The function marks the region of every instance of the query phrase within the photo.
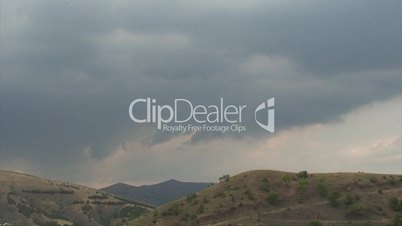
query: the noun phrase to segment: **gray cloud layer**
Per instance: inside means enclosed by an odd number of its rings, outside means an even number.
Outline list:
[[[157,143],[169,139],[170,135],[158,133],[149,128],[133,125],[127,114],[128,104],[135,98],[151,96],[165,102],[177,97],[192,99],[196,103],[212,104],[222,97],[232,103],[254,106],[272,95],[277,98],[277,124],[280,131],[293,127],[338,120],[340,115],[364,104],[387,99],[401,93],[401,1],[384,1],[232,1],[32,1],[2,1],[1,10],[1,154],[1,160],[24,158],[41,166],[37,171],[44,172],[50,169],[57,175],[57,167],[61,171],[75,166],[83,149],[91,147],[93,158],[103,159],[117,146],[131,140],[146,138],[149,142]],[[246,118],[253,136],[261,136],[257,129],[253,130],[252,118]],[[194,141],[208,139],[208,133],[193,137]]]

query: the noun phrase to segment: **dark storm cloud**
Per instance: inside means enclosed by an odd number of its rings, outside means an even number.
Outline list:
[[[255,105],[274,95],[277,99],[277,124],[280,129],[337,119],[339,115],[363,104],[388,98],[401,92],[400,11],[401,1],[271,1],[231,2],[129,1],[125,2],[103,1],[3,1],[1,9],[1,120],[1,159],[25,157],[39,164],[45,158],[71,163],[59,167],[70,167],[82,150],[91,146],[92,155],[97,158],[105,157],[115,146],[128,140],[143,137],[145,133],[153,134],[150,143],[168,140],[170,135],[155,133],[149,129],[133,125],[127,114],[128,105],[135,98],[151,96],[167,102],[175,98],[187,98],[198,104],[214,104],[223,96],[228,103]],[[251,112],[246,120],[253,134],[254,125]],[[195,141],[209,138],[207,133],[193,137]],[[54,168],[51,164],[42,167]]]

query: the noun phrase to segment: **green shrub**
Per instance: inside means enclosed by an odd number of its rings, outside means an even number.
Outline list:
[[[383,212],[383,208],[381,206],[377,206],[375,207],[378,211]]]
[[[340,192],[334,191],[336,192],[331,192],[329,195],[328,200],[330,204],[330,206],[335,207],[337,207],[339,204],[338,199],[340,198],[341,194]]]
[[[199,213],[204,213],[204,205],[202,204],[200,204],[197,211]]]
[[[367,210],[366,206],[359,202],[355,202],[347,207],[347,215],[350,216],[361,216],[365,215],[365,214]]]
[[[296,175],[300,178],[301,178],[305,179],[308,178],[308,172],[306,171],[301,171]]]
[[[273,191],[269,192],[268,197],[267,195],[266,201],[272,205],[274,205],[278,204],[280,200],[279,193],[275,192],[271,192]]]
[[[208,203],[209,202],[208,195],[205,195],[203,199],[203,203]]]
[[[30,207],[22,204],[18,204],[18,207],[17,205],[19,213],[23,214],[26,218],[28,218],[32,215],[31,214],[35,212],[34,209],[33,209]]]
[[[89,204],[85,204],[85,205],[81,207],[81,211],[86,215],[88,215],[88,216],[93,214],[94,212],[93,208]]]
[[[173,204],[168,208],[169,209],[161,214],[165,215],[175,215],[175,216],[179,215],[181,211],[178,203],[174,203],[176,204]]]
[[[157,210],[154,210],[153,213],[152,219],[152,223],[155,224],[157,223],[158,214]]]
[[[107,195],[103,194],[101,195],[90,195],[89,194],[88,199],[106,199],[109,197]]]
[[[348,194],[345,199],[344,202],[346,206],[348,206],[354,203],[354,200],[350,194]]]
[[[193,201],[197,196],[194,192],[193,194],[187,196],[186,198],[186,202],[189,203]]]
[[[260,189],[265,192],[269,192],[270,190],[269,182],[268,181],[264,181],[264,179],[261,184]]]
[[[298,198],[298,203],[303,204],[305,200],[305,197],[302,195],[301,194]]]
[[[11,205],[15,205],[16,203],[16,202],[11,196],[9,192],[7,195],[7,203]]]
[[[328,191],[327,187],[324,182],[325,181],[320,181],[318,185],[317,184],[317,189],[320,196],[320,197],[325,198],[328,196]]]
[[[393,226],[402,226],[402,214],[400,213],[398,213],[393,219]]]
[[[392,210],[397,211],[401,211],[402,209],[401,205],[397,197],[392,197],[390,200],[389,204]]]
[[[234,195],[231,193],[230,192],[230,197],[232,202],[236,202]]]
[[[282,177],[282,181],[287,185],[289,185],[290,181],[291,181],[291,177],[288,175],[286,175]]]
[[[301,181],[300,179],[298,186],[298,190],[300,193],[304,193],[305,192],[307,187],[308,181],[304,179],[302,179]]]
[[[183,216],[182,216],[180,220],[183,221],[187,221],[189,219],[190,215],[187,213]],[[155,222],[154,225],[156,222],[155,220]]]
[[[344,202],[346,206],[347,206],[351,205],[360,200],[360,197],[356,195],[354,196],[350,195],[349,193],[346,197]]]
[[[101,215],[100,217],[100,221],[101,225],[111,225],[112,216],[108,215]]]
[[[126,206],[122,208],[121,208],[119,212],[119,217],[123,218],[129,218],[131,220],[136,218],[142,215],[145,211],[144,209],[136,206]]]
[[[323,226],[321,225],[323,224],[318,221],[312,221],[307,225],[310,226]]]
[[[250,200],[254,200],[254,194],[249,190],[247,190],[244,192]]]
[[[376,184],[378,181],[376,177],[375,176],[371,176],[370,178],[370,182],[374,184]]]
[[[389,179],[388,177],[388,183],[393,186],[397,185],[397,183],[396,179],[392,176],[391,175]]]

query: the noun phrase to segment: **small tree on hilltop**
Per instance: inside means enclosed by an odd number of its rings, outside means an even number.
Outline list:
[[[308,176],[308,172],[304,170],[305,171],[301,171],[296,175],[300,178],[304,178],[305,180]]]
[[[226,182],[229,181],[230,176],[227,174],[228,175],[224,175],[220,177],[219,176],[219,180],[222,184],[222,182]]]

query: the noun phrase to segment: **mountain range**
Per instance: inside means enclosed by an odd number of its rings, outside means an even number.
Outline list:
[[[101,189],[102,191],[117,195],[125,198],[138,201],[149,204],[155,206],[159,206],[165,204],[174,200],[185,196],[192,193],[200,191],[212,184],[211,183],[193,182],[183,182],[171,179],[160,183],[149,185],[135,186],[122,183],[117,183],[107,187]]]

